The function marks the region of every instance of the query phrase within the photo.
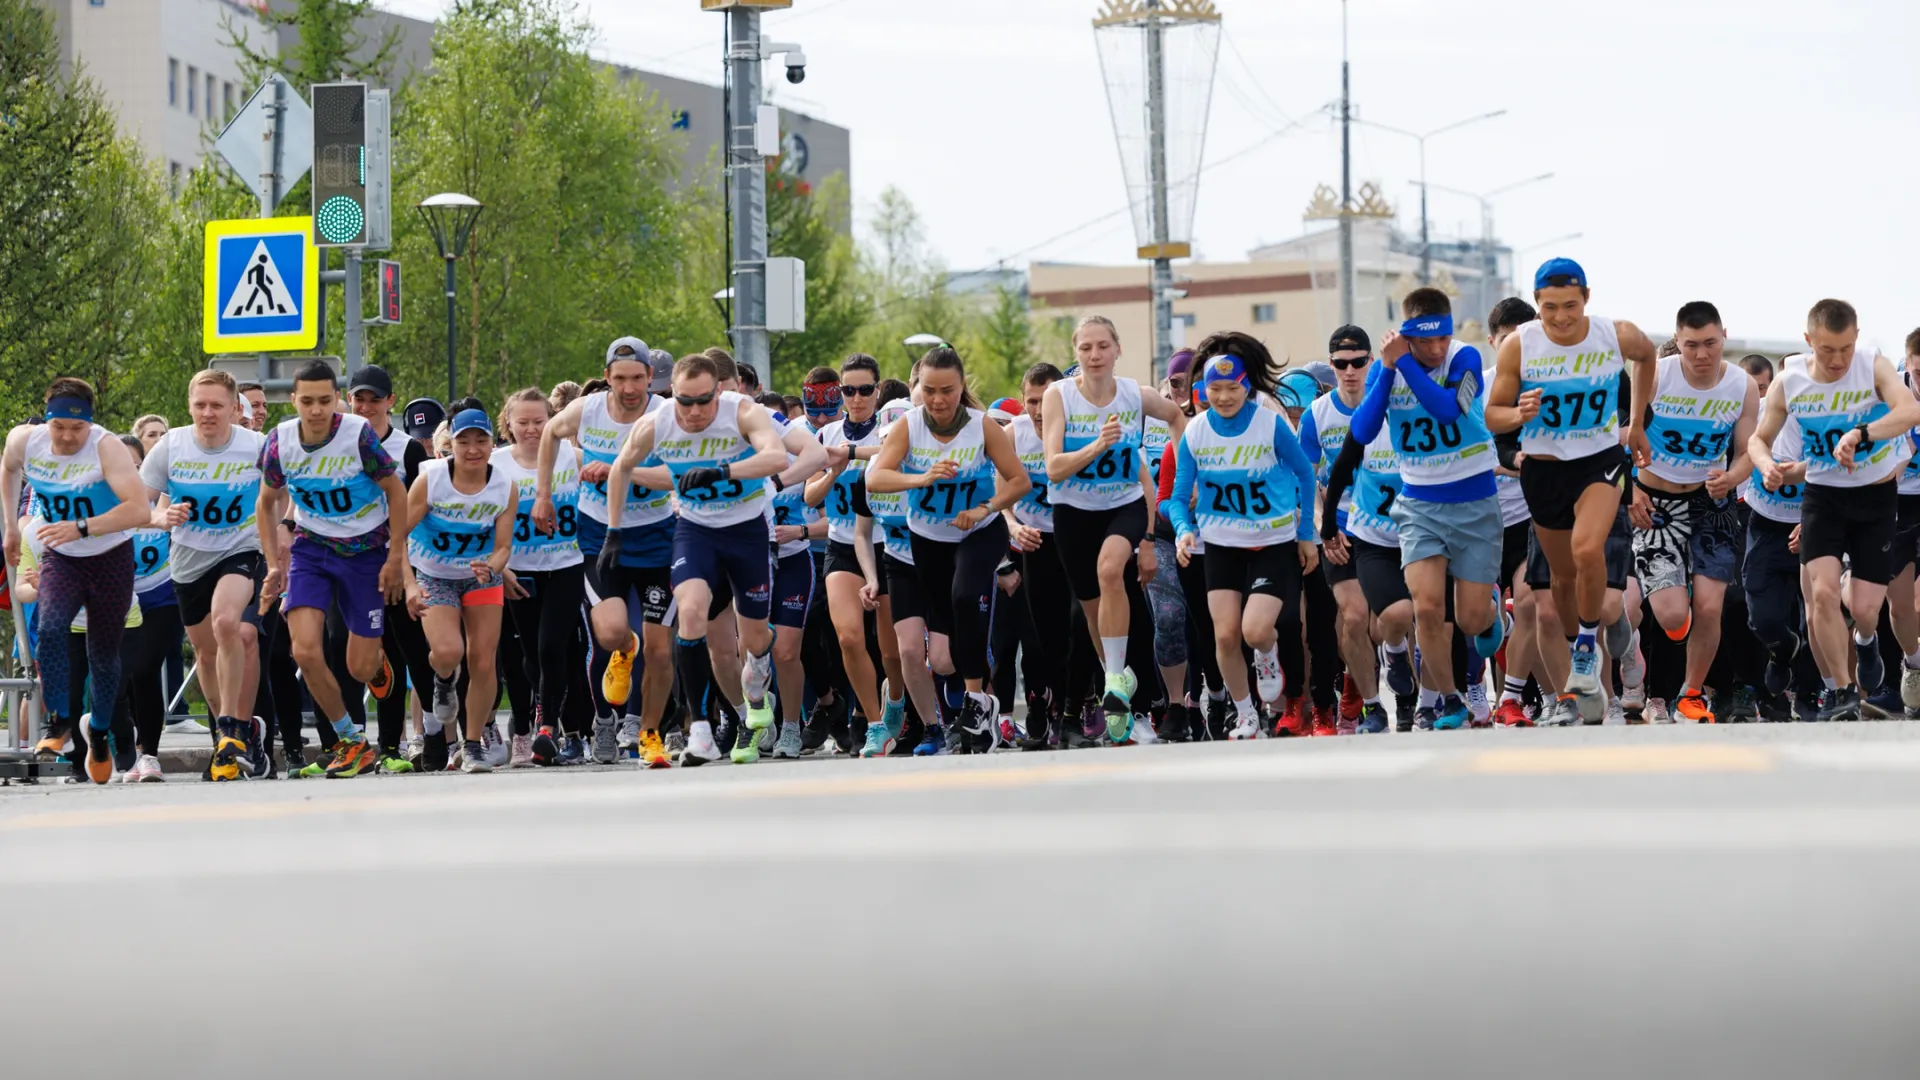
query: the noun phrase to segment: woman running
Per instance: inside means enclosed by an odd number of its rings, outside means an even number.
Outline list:
[[[931,596],[926,596],[929,658],[947,711],[946,719],[969,735],[988,735],[989,748],[998,741],[997,704],[982,688],[989,673],[988,649],[997,567],[1007,547],[1007,528],[999,514],[1017,502],[1031,487],[1007,433],[986,419],[966,383],[964,363],[953,349],[939,346],[920,360],[919,381],[923,402],[890,431],[867,477],[868,492],[904,492],[913,561]],[[937,753],[941,734],[938,721],[927,723],[927,738],[915,753]]]
[[[491,466],[492,426],[483,410],[467,408],[450,421],[451,456],[424,464],[409,494],[409,518],[417,523],[408,537],[407,603],[426,631],[435,678],[426,738],[446,738],[446,728],[457,720],[456,680],[464,661],[468,681],[462,771],[473,773],[493,770],[481,742],[497,698],[496,659],[504,597],[503,579],[511,554],[517,504],[514,486],[504,472]]]
[[[1252,364],[1270,369],[1272,363],[1263,348],[1248,359],[1226,351],[1218,337],[1202,344],[1195,357],[1195,384],[1211,407],[1182,437],[1172,498],[1167,503],[1175,521],[1177,556],[1185,562],[1200,540],[1208,544],[1207,572],[1208,604],[1215,627],[1216,654],[1237,713],[1232,739],[1257,737],[1260,721],[1248,690],[1240,649],[1243,641],[1253,648],[1260,697],[1272,706],[1285,691],[1277,650],[1277,625],[1284,621],[1284,632],[1297,633],[1301,577],[1318,566],[1318,550],[1311,512],[1316,486],[1313,470],[1284,416],[1260,407],[1247,408],[1252,385],[1246,373]],[[1237,343],[1242,352],[1257,343]]]
[[[1048,387],[1043,409],[1056,420],[1045,432],[1048,473],[1061,561],[1073,593],[1081,602],[1089,629],[1100,650],[1105,677],[1102,703],[1110,739],[1119,744],[1131,736],[1138,677],[1126,664],[1131,617],[1126,572],[1136,558],[1142,568],[1153,565],[1149,473],[1137,454],[1144,441],[1143,417],[1167,423],[1170,439],[1177,440],[1185,429],[1185,415],[1158,393],[1143,396],[1136,380],[1114,376],[1121,349],[1116,330],[1108,318],[1092,316],[1082,320],[1073,339],[1079,374]]]
[[[868,492],[863,481],[856,506],[855,554],[866,580],[860,592],[862,605],[872,604],[877,639],[885,662],[898,673],[900,685],[918,717],[937,717],[936,689],[926,661],[925,606],[913,562],[904,494]],[[897,380],[887,380],[876,415],[877,435],[883,443],[891,429],[913,408],[905,385]],[[893,755],[906,727],[907,716],[894,715],[891,723],[871,724],[860,755],[870,758]],[[874,546],[878,528],[881,547]]]
[[[1056,544],[1054,508],[1050,500],[1044,434],[1050,422],[1045,400],[1049,387],[1065,378],[1056,366],[1043,362],[1028,369],[1021,384],[1026,411],[1008,426],[1016,453],[1030,480],[1030,490],[1010,510],[1009,534],[1021,580],[1015,602],[1027,604],[1043,650],[1038,669],[1045,674],[1042,681],[1029,680],[1027,688],[1027,735],[1019,744],[1023,751],[1042,751],[1053,746],[1048,727],[1069,703],[1066,656],[1071,633],[1073,599],[1063,576],[1054,569],[1059,558]],[[1064,724],[1058,742],[1065,747]]]

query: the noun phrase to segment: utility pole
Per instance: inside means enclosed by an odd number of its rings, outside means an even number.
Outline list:
[[[733,325],[731,333],[736,362],[753,367],[765,387],[773,385],[767,329],[765,264],[768,252],[765,165],[757,144],[758,108],[762,97],[760,11],[751,6],[735,6],[728,10],[731,93],[729,103],[728,178],[733,204]]]
[[[1354,323],[1355,298],[1350,138],[1351,107],[1348,45],[1347,0],[1342,0],[1342,89],[1340,110],[1341,120],[1342,172],[1339,235],[1342,322],[1349,325]]]
[[[1150,18],[1146,28],[1149,121],[1149,164],[1151,177],[1153,242],[1156,250],[1152,263],[1154,334],[1151,370],[1155,383],[1163,378],[1172,353],[1173,279],[1169,224],[1164,53],[1164,29],[1157,15],[1161,0],[1146,0]]]

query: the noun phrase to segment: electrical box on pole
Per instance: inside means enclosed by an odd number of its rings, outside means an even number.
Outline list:
[[[766,310],[765,329],[770,332],[804,332],[806,328],[806,265],[803,260],[787,257],[771,257],[766,260]]]
[[[368,243],[369,208],[368,204],[367,85],[360,82],[314,84],[311,88],[314,138],[312,199],[315,247],[362,247]]]

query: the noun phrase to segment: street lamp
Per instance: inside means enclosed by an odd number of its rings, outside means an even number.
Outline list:
[[[416,209],[427,223],[439,252],[445,263],[445,293],[447,309],[447,332],[446,339],[448,392],[447,403],[449,407],[456,398],[455,325],[455,261],[464,255],[475,224],[483,208],[482,204],[466,195],[455,193],[441,193],[430,197],[416,205]]]
[[[1482,234],[1481,251],[1483,263],[1481,301],[1479,306],[1484,310],[1490,310],[1487,293],[1489,285],[1498,275],[1497,256],[1494,245],[1494,227],[1492,213],[1492,200],[1518,189],[1553,179],[1556,174],[1550,172],[1508,184],[1485,193],[1474,193],[1435,183],[1431,184],[1422,183],[1423,193],[1427,187],[1474,200],[1480,204],[1482,217]]]
[[[1416,140],[1419,150],[1421,198],[1421,261],[1420,280],[1423,285],[1431,283],[1431,257],[1426,176],[1426,143],[1428,139],[1484,121],[1500,117],[1507,113],[1506,108],[1464,119],[1421,133],[1411,131],[1372,121],[1365,121],[1354,117],[1353,122]]]
[[[934,334],[918,333],[905,338],[903,343],[910,365],[918,360],[927,350],[946,345],[946,339]]]

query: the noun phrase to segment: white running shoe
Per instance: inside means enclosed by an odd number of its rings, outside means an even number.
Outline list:
[[[710,728],[703,730],[697,729],[687,737],[686,745],[681,755],[679,764],[683,767],[696,767],[721,760],[725,755],[715,742]]]
[[[504,739],[496,721],[490,721],[484,726],[482,739],[483,755],[486,764],[493,768],[505,768],[509,763],[511,750]]]
[[[164,782],[163,770],[156,756],[145,754],[140,754],[133,768],[123,775],[123,783]]]
[[[1910,710],[1920,709],[1920,670],[1906,666],[1903,661],[1901,675],[1900,691],[1903,705]]]
[[[1253,667],[1257,681],[1257,692],[1262,701],[1270,705],[1278,704],[1284,694],[1285,688],[1284,674],[1279,663],[1276,650],[1263,654],[1256,651],[1254,655]]]
[[[640,721],[636,718],[628,717],[623,719],[618,728],[616,739],[618,749],[623,753],[630,751],[637,752],[641,727]]]
[[[1621,681],[1625,686],[1637,688],[1643,686],[1646,675],[1646,661],[1639,634],[1636,629],[1631,640],[1631,649],[1621,657]]]
[[[1474,726],[1485,726],[1491,723],[1492,708],[1484,682],[1475,682],[1469,687],[1465,697],[1469,709],[1470,721]]]
[[[1133,739],[1138,745],[1152,745],[1162,741],[1157,734],[1151,714],[1144,713],[1134,716]]]
[[[1667,725],[1674,724],[1675,720],[1670,712],[1664,699],[1652,698],[1647,701],[1643,714],[1647,723],[1658,725]]]
[[[1648,702],[1644,685],[1630,685],[1623,690],[1618,702],[1627,723],[1646,723],[1645,714]]]
[[[163,730],[166,734],[181,735],[206,736],[209,728],[190,718],[183,718],[166,724]]]
[[[1235,726],[1229,732],[1229,741],[1239,741],[1259,738],[1261,725],[1257,711],[1250,709],[1237,715]]]
[[[757,657],[749,654],[743,663],[742,680],[745,699],[751,701],[764,697],[772,684],[774,672],[770,647],[766,655]]]

